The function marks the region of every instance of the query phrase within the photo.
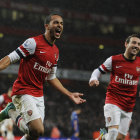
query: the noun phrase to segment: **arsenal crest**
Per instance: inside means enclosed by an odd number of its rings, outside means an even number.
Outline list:
[[[137,68],[136,66],[136,70],[139,74],[140,72],[140,66],[138,66]]]
[[[30,117],[31,116],[33,112],[31,111],[33,110],[28,110],[27,113]]]
[[[111,121],[111,117],[108,117],[107,120],[109,123]]]

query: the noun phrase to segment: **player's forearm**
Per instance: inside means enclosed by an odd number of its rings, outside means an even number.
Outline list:
[[[98,70],[100,69],[95,69],[92,74],[89,81],[96,80],[98,80],[100,78],[101,74],[102,73]]]
[[[10,60],[9,56],[6,56],[0,60],[0,71],[7,68],[10,64]]]
[[[50,80],[47,81],[58,90],[65,95],[70,96],[72,93],[65,88],[57,78]]]

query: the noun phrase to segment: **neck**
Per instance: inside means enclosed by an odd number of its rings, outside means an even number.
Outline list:
[[[124,56],[125,58],[131,60],[135,60],[136,58],[136,56],[134,55],[129,54],[129,56],[125,51]]]
[[[51,35],[50,34],[45,32],[44,36],[45,36],[46,39],[49,43],[53,45],[55,43],[55,39],[51,38]]]

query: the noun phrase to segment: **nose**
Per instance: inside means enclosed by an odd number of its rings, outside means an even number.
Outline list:
[[[58,26],[61,27],[64,25],[60,22],[58,22]]]
[[[58,27],[62,27],[62,26],[59,22]]]

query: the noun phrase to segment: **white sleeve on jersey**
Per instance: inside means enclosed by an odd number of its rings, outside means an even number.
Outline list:
[[[99,70],[102,71],[100,72],[104,74],[105,73],[112,70],[112,56],[108,58],[107,58],[105,62],[99,67]]]
[[[36,47],[36,43],[34,39],[32,38],[27,39],[22,45],[23,47],[23,50],[22,47],[18,47],[21,49],[21,53],[25,56],[26,56],[26,52],[23,51],[26,51],[31,55],[34,54]],[[25,49],[26,50],[24,50],[24,49]]]
[[[100,73],[99,69],[95,69],[93,72],[89,81],[90,82],[93,80],[98,80],[100,78],[101,74],[101,71]]]
[[[46,80],[51,80],[56,78],[56,76],[57,66],[54,66],[51,71],[50,73],[46,78]]]
[[[4,96],[2,94],[0,97],[0,103],[1,105],[4,101]]]
[[[36,43],[34,39],[32,38],[27,39],[20,47],[19,47],[14,51],[8,55],[10,59],[11,63],[13,63],[21,59],[22,58],[24,58],[28,56],[29,55],[33,55],[35,52],[36,47]]]

